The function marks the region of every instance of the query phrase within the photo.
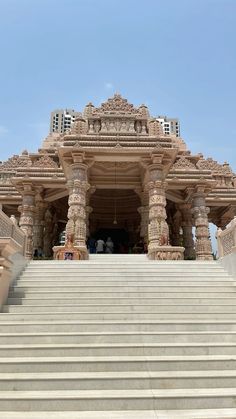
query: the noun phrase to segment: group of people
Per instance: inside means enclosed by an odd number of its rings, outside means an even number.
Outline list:
[[[94,254],[94,253],[101,254],[105,253],[110,254],[112,254],[114,251],[114,244],[111,238],[112,237],[108,237],[106,241],[106,243],[103,239],[99,238],[97,241],[95,238],[89,238],[87,244],[89,252],[89,253]]]

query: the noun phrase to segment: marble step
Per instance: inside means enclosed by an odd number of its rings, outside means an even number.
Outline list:
[[[126,292],[121,290],[116,292],[111,291],[101,290],[95,292],[91,286],[91,290],[87,291],[80,291],[80,298],[89,298],[93,299],[95,298],[99,300],[105,298],[121,298],[121,299],[130,297],[135,298],[172,298],[170,299],[177,298],[235,298],[236,296],[233,291],[222,291],[221,289],[216,291],[195,291],[194,294],[189,290],[185,291],[181,290],[175,291],[171,291],[171,289],[168,291],[153,291],[153,292],[141,290],[134,291],[132,289]],[[48,297],[43,297],[46,301],[51,299]],[[33,299],[37,299],[37,294],[36,292]],[[66,298],[65,300],[65,305],[67,305]]]
[[[68,390],[46,391],[19,391],[15,392],[5,391],[0,391],[0,410],[3,411],[50,411],[75,411],[83,411],[89,408],[91,411],[98,410],[150,410],[157,409],[161,410],[170,409],[200,409],[235,408],[236,388],[216,388],[212,389],[208,388],[194,389],[185,388],[187,389],[160,389],[124,390]]]
[[[32,321],[33,320],[45,320],[49,319],[60,320],[80,320],[80,306],[87,303],[78,298],[77,304],[50,305],[47,304],[43,305],[22,305],[18,304],[14,305],[5,305],[1,314],[0,319],[0,323],[10,320],[28,321],[30,317]],[[225,300],[216,301],[212,299],[209,301],[201,301],[200,306],[214,306],[218,305],[223,302],[227,305]],[[170,305],[173,300],[169,299],[162,301],[155,301],[155,305],[157,305],[160,307]],[[197,302],[193,302],[188,300],[187,302],[183,301],[179,302],[179,306],[192,305],[193,307],[198,306]],[[131,306],[138,305],[139,300],[135,300],[135,304],[132,302],[127,303],[126,305]],[[234,306],[234,302],[230,298],[228,304]],[[143,300],[144,305],[148,305],[148,301]],[[121,302],[116,300],[113,304],[118,304]],[[153,301],[150,301],[149,305],[153,305]],[[178,301],[175,300],[176,305],[178,305]],[[112,304],[112,301],[109,301],[109,304]]]
[[[89,272],[87,274],[84,272],[74,273],[69,271],[64,273],[60,271],[61,272],[56,273],[56,272],[49,274],[50,273],[43,274],[43,272],[38,274],[32,273],[30,274],[27,272],[19,277],[17,281],[29,280],[33,281],[50,280],[73,280],[73,279],[86,281],[87,280],[99,282],[103,281],[107,281],[116,282],[117,280],[121,280],[125,281],[129,280],[138,281],[138,280],[147,281],[151,279],[154,280],[163,280],[168,281],[182,279],[186,280],[193,281],[201,279],[202,281],[214,279],[223,280],[228,280],[233,281],[233,279],[230,275],[226,275],[224,272],[220,273],[210,272],[209,273],[203,272],[189,272],[189,274],[177,273],[170,274],[170,272],[163,273],[155,272],[134,272],[130,273],[124,272],[102,272],[102,270],[93,273]]]
[[[53,372],[47,373],[43,372],[33,373],[0,373],[0,391],[30,391],[81,390],[122,390],[127,389],[131,390],[152,389],[174,389],[189,388],[193,389],[206,388],[231,388],[236,387],[236,370],[209,370],[205,371],[199,370],[197,371],[151,371],[105,372]]]
[[[68,313],[70,322],[76,324],[76,333],[84,332],[91,333],[97,332],[128,333],[133,332],[137,333],[148,332],[204,332],[208,331],[215,332],[226,332],[228,333],[236,331],[236,321],[230,320],[223,321],[221,320],[180,320],[150,320],[146,321],[142,320],[138,321],[134,320],[129,322],[125,321],[116,321],[90,320],[82,321],[78,319],[72,320],[70,316],[74,313]],[[23,324],[28,324],[32,325],[39,324],[57,324],[68,323],[68,319],[59,319],[55,318],[49,319],[46,317],[51,313],[44,313],[42,319],[35,321],[31,318],[32,314],[28,312],[24,317]],[[12,323],[12,317],[16,314],[1,313],[0,321],[3,323]],[[19,324],[20,320],[17,314],[15,319]],[[63,316],[65,313],[59,313]]]
[[[143,371],[187,371],[210,370],[236,370],[236,355],[197,355],[149,356],[145,355],[135,356],[98,356],[81,356],[83,357],[75,356],[63,355],[53,356],[51,355],[44,357],[39,354],[35,356],[19,356],[19,354],[14,357],[10,357],[10,350],[6,357],[1,357],[0,361],[1,373],[19,373],[62,372],[92,372]],[[18,347],[22,349],[22,345]],[[57,347],[60,351],[60,346]]]
[[[166,320],[208,320],[210,321],[215,320],[221,320],[225,321],[232,320],[236,320],[236,312],[211,312],[202,310],[202,312],[194,313],[196,312],[188,312],[184,311],[176,313],[175,311],[169,312],[159,312],[155,313],[135,312],[88,312],[81,312],[79,317],[81,321],[96,321],[94,320],[103,321],[136,321],[140,320],[151,321],[155,320],[159,321]],[[51,306],[44,305],[45,311],[49,310]],[[37,306],[35,306],[33,310],[37,311]],[[28,307],[26,304],[20,307]],[[61,311],[61,306],[58,307],[59,311]]]
[[[229,298],[203,297],[199,298],[193,297],[184,298],[178,297],[173,298],[164,297],[160,298],[154,297],[145,297],[141,294],[136,298],[129,294],[128,296],[122,298],[120,297],[99,297],[94,297],[86,298],[82,296],[78,293],[77,305],[92,304],[96,305],[99,304],[120,304],[131,305],[140,304],[141,301],[144,304],[154,304],[158,305],[173,304],[173,300],[177,304],[193,304],[191,305],[200,304],[223,304],[236,305],[236,296]],[[20,291],[9,292],[9,298],[25,298],[23,297],[31,298],[35,297],[35,293],[32,291],[27,291],[27,293]],[[75,293],[69,291],[67,292],[61,292],[56,290],[52,293],[57,297],[61,297],[66,296],[72,298],[75,296]],[[37,293],[37,297],[43,298],[45,297],[45,293]]]
[[[128,286],[135,287],[143,286],[150,287],[148,286],[166,287],[164,286],[173,287],[196,287],[194,286],[206,288],[206,286],[215,287],[220,286],[229,287],[233,287],[236,294],[236,289],[235,282],[231,280],[216,280],[210,281],[206,280],[196,281],[188,280],[190,281],[156,280],[151,280],[151,279],[143,281],[137,279],[132,281],[123,279],[115,281],[95,281],[87,280],[83,281],[79,279],[67,282],[67,280],[61,281],[55,281],[54,283],[50,281],[43,281],[43,283],[39,283],[35,281],[35,283],[22,281],[18,281],[18,283],[12,286],[10,290],[11,292],[15,291],[30,292],[56,292],[60,291],[63,292],[67,290],[72,292],[76,291],[80,291],[81,287],[108,287],[118,287],[122,286],[127,288]]]
[[[115,314],[135,314],[133,313],[142,314],[149,314],[153,316],[162,313],[190,313],[217,313],[215,314],[224,313],[231,313],[236,314],[236,306],[227,304],[190,304],[176,304],[174,301],[173,304],[164,304],[160,305],[156,304],[139,304],[135,305],[131,304],[130,305],[120,304],[99,304],[97,305],[93,304],[81,305],[83,304],[78,305],[76,311],[82,315],[87,315],[85,314],[90,312],[91,316],[97,313],[98,315]],[[14,297],[8,300],[17,300],[18,304],[25,305],[34,301],[38,304],[45,305],[45,301],[42,296],[41,300],[39,295],[39,299],[23,298],[15,299]],[[53,304],[60,304],[62,308],[65,301],[61,295],[61,299],[52,299],[49,301]],[[71,302],[75,302],[74,298],[73,300],[69,300],[71,304]]]
[[[120,411],[80,411],[54,412],[50,411],[32,412],[4,412],[4,419],[40,419],[44,418],[51,419],[236,419],[236,408],[215,409],[211,409],[171,410],[145,410],[139,411],[135,410],[131,411],[124,410]]]
[[[209,285],[199,285],[195,283],[192,285],[188,284],[180,285],[172,285],[165,281],[164,285],[159,285],[156,281],[153,285],[148,285],[141,282],[140,285],[130,283],[130,285],[124,285],[119,285],[115,283],[111,285],[108,284],[100,285],[89,284],[85,282],[83,285],[77,285],[77,291],[80,292],[84,291],[85,292],[114,292],[112,293],[121,292],[145,292],[189,292],[193,293],[198,292],[232,292],[230,293],[236,292],[236,287],[232,281],[227,285],[222,284],[218,285],[213,284]],[[37,294],[37,289],[42,287],[34,287],[35,294]],[[45,291],[49,291],[47,288]]]
[[[147,343],[141,342],[139,343],[104,343],[82,344],[61,344],[57,343],[25,344],[12,344],[0,345],[2,357],[9,356],[15,357],[20,356],[25,357],[42,356],[46,357],[51,356],[135,356],[175,356],[210,355],[236,355],[236,342],[197,342],[193,343],[189,342],[181,342],[177,343],[173,342],[153,343]]]
[[[135,344],[170,343],[206,343],[221,342],[234,344],[236,341],[236,332],[216,331],[205,331],[199,332],[195,331],[153,332],[133,332],[129,331],[125,332],[81,332],[77,332],[77,324],[48,324],[40,324],[34,326],[34,335],[32,334],[33,326],[25,323],[25,327],[21,327],[19,332],[16,326],[16,331],[12,331],[11,323],[5,323],[5,333],[0,333],[1,341],[1,345],[5,342],[10,343],[33,343],[88,344],[92,343],[105,344],[130,344],[135,343]],[[25,333],[29,328],[31,331],[31,336],[22,336],[21,331]],[[11,334],[16,336],[7,336],[11,333]],[[53,333],[55,329],[55,334]]]
[[[228,272],[222,268],[218,267],[213,269],[210,267],[200,267],[196,266],[188,267],[183,268],[183,267],[172,268],[160,267],[149,265],[144,265],[140,266],[136,265],[113,265],[94,266],[90,266],[86,267],[82,266],[75,268],[71,267],[59,268],[61,267],[53,268],[44,268],[42,267],[37,269],[29,268],[23,270],[22,275],[31,275],[40,276],[44,274],[49,275],[69,275],[67,274],[74,275],[72,274],[78,275],[85,274],[102,276],[104,274],[114,274],[119,275],[123,273],[127,273],[129,275],[141,274],[146,273],[162,275],[178,275],[182,274],[191,275],[191,273],[196,274],[200,273],[201,274],[222,275],[229,276]]]

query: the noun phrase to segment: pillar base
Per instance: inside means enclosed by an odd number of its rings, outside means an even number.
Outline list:
[[[57,260],[85,260],[89,259],[89,255],[86,247],[74,246],[69,246],[69,247],[65,245],[66,246],[54,246],[53,249],[53,258]]]
[[[176,246],[171,246],[165,245],[167,246],[149,246],[148,255],[149,259],[152,260],[183,260],[184,258],[184,247]]]
[[[210,261],[213,260],[213,255],[211,254],[197,254],[196,256],[196,260]]]

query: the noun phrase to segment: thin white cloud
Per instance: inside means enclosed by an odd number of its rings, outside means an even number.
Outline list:
[[[110,82],[106,82],[105,84],[105,88],[108,90],[110,90],[114,89],[114,85]]]
[[[8,133],[9,132],[8,128],[2,125],[0,125],[0,136],[2,136]]]

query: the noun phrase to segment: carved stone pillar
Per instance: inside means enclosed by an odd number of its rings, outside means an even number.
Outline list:
[[[181,241],[180,233],[181,221],[181,214],[179,210],[177,210],[174,215],[172,221],[172,242],[171,242],[173,246],[179,246],[181,245],[180,241]]]
[[[33,244],[34,250],[37,249],[41,249],[43,252],[44,240],[44,227],[45,225],[44,218],[47,205],[42,199],[38,198],[36,198],[36,203],[35,214],[33,232]]]
[[[23,230],[26,235],[26,244],[25,255],[27,259],[31,259],[33,255],[33,226],[34,222],[35,204],[35,192],[31,183],[24,183],[22,193],[22,205],[18,207],[21,214],[19,224],[20,228]]]
[[[145,244],[146,243],[147,245],[148,241],[148,234],[149,216],[149,206],[142,206],[138,208],[138,211],[141,217],[140,230],[140,237],[142,237]]]
[[[183,240],[183,245],[185,249],[184,251],[184,255],[185,259],[195,259],[196,255],[194,247],[194,243],[192,231],[193,223],[191,210],[191,206],[188,204],[183,204],[179,206],[182,214],[182,220]]]
[[[89,186],[87,180],[87,166],[83,163],[79,162],[71,165],[71,174],[70,178],[68,182],[69,194],[69,198],[68,202],[69,206],[68,215],[68,221],[66,227],[66,237],[68,234],[73,235],[74,239],[74,245],[78,247],[81,253],[83,258],[87,258],[86,237],[86,194]]]
[[[195,247],[196,251],[196,258],[199,260],[212,260],[213,258],[212,253],[212,249],[209,230],[208,217],[209,209],[206,205],[205,200],[204,188],[197,188],[193,195],[192,204],[192,208],[191,212],[192,212],[195,224],[196,230],[195,234],[196,238],[196,243]]]
[[[52,247],[53,227],[53,216],[51,210],[48,208],[45,213],[44,222],[44,234],[43,251],[46,258],[47,256],[47,258],[52,256]]]
[[[167,184],[165,180],[162,164],[158,163],[158,156],[156,164],[155,162],[148,167],[149,178],[146,187],[149,193],[149,226],[148,233],[149,237],[148,254],[149,258],[155,260],[174,260],[183,259],[183,248],[179,246],[170,246],[169,241],[169,228],[166,220],[167,216],[166,209],[166,196],[165,192]]]
[[[86,237],[89,237],[90,236],[89,221],[90,214],[92,213],[93,209],[91,206],[87,205],[86,206]]]
[[[157,180],[155,181],[150,181],[147,186],[149,191],[149,229],[148,234],[149,238],[149,242],[148,251],[151,256],[159,246],[169,245],[169,229],[166,220],[167,216],[165,206],[166,208],[165,186],[166,186],[165,182],[161,180]]]

